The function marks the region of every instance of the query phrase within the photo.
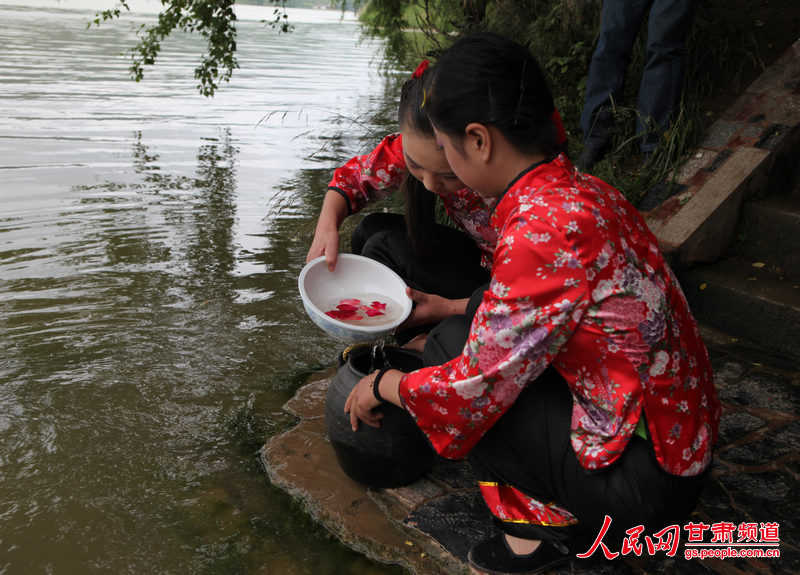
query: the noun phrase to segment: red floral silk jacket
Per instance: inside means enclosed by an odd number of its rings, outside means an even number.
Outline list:
[[[521,174],[497,202],[490,221],[500,236],[493,259],[491,284],[476,314],[462,355],[443,365],[423,369],[403,376],[399,390],[405,406],[442,456],[462,458],[517,398],[521,390],[552,364],[566,380],[574,397],[571,442],[580,463],[587,469],[605,467],[620,457],[644,412],[659,464],[669,473],[688,477],[701,473],[709,463],[718,428],[720,409],[707,352],[682,292],[641,215],[618,191],[594,177],[577,172],[563,155]]]
[[[403,153],[401,134],[388,135],[370,154],[354,157],[336,170],[328,187],[342,194],[347,200],[350,214],[357,213],[369,203],[387,197],[399,188],[408,173],[407,166]],[[439,195],[450,218],[476,242],[482,253],[482,265],[489,269],[498,234],[489,222],[489,212],[492,202],[485,200],[468,188],[464,187],[449,195]]]

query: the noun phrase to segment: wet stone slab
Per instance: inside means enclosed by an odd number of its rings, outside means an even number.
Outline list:
[[[720,443],[726,445],[738,440],[767,425],[766,421],[746,411],[730,411],[722,415],[719,427],[719,439]]]
[[[746,378],[743,378],[722,388],[719,393],[720,399],[732,404],[778,411],[795,414],[800,413],[800,395],[796,387],[792,385],[789,379],[781,376],[767,373],[753,373]]]
[[[724,458],[728,461],[744,465],[768,465],[785,457],[791,458],[795,454],[800,443],[800,423],[795,423],[766,436],[762,440],[747,444],[734,446],[724,452]]]
[[[798,494],[800,471],[800,366],[742,346],[737,342],[713,332],[704,334],[713,359],[715,379],[724,406],[712,476],[690,521],[712,525],[717,523],[772,522],[780,524],[780,559],[684,559],[682,546],[675,557],[627,554],[609,562],[598,552],[590,560],[576,560],[551,572],[556,575],[579,574],[701,574],[740,575],[744,573],[800,574],[800,498]],[[470,545],[496,532],[467,463],[436,458],[430,472],[421,481],[398,489],[369,489],[348,478],[341,470],[325,432],[323,401],[332,370],[303,386],[284,409],[298,419],[294,428],[269,440],[260,454],[272,482],[301,502],[310,515],[351,548],[379,562],[397,564],[416,575],[473,575],[478,573],[465,562]]]
[[[694,514],[708,524],[725,521],[737,524],[744,522],[774,522],[780,525],[780,558],[708,560],[703,563],[717,573],[800,574],[800,472],[800,367],[784,357],[775,356],[709,330],[703,334],[710,349],[716,382],[723,409],[712,477]]]

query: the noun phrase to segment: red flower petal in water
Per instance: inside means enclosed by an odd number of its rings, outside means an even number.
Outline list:
[[[364,316],[358,312],[363,312],[369,317],[373,317],[385,315],[387,304],[379,301],[373,301],[370,306],[363,305],[359,299],[342,299],[336,307],[336,309],[325,312],[327,316],[339,320],[348,321],[355,321],[363,319]]]
[[[344,321],[348,320],[352,321],[356,320],[360,320],[363,318],[357,313],[362,306],[360,300],[356,299],[342,299],[336,307],[336,309],[325,312],[327,316],[335,319]]]
[[[358,320],[363,319],[359,316],[358,316],[355,310],[342,311],[340,310],[333,310],[326,312],[326,315],[332,318],[339,320]]]

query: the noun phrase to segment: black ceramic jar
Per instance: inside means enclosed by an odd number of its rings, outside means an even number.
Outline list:
[[[327,393],[325,410],[327,435],[334,449],[340,466],[349,477],[367,486],[384,488],[408,485],[418,480],[428,471],[435,452],[410,415],[404,410],[388,402],[376,408],[384,414],[380,426],[376,428],[361,423],[356,432],[352,431],[349,414],[344,413],[344,405],[351,390],[363,377],[374,370],[388,367],[407,372],[413,371],[422,367],[421,355],[411,350],[388,346],[383,348],[383,353],[374,353],[371,344],[353,348],[340,359],[338,371],[330,383]]]

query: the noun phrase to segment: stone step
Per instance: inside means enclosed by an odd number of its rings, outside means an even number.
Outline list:
[[[676,271],[686,296],[695,315],[700,322],[724,331],[730,335],[775,351],[793,359],[800,359],[800,279],[789,277],[777,268],[755,261],[732,257],[712,264]]]
[[[737,250],[744,259],[764,262],[775,268],[779,268],[785,275],[800,279],[800,193],[769,196],[755,201],[747,202],[743,208],[740,229],[740,243]]]

